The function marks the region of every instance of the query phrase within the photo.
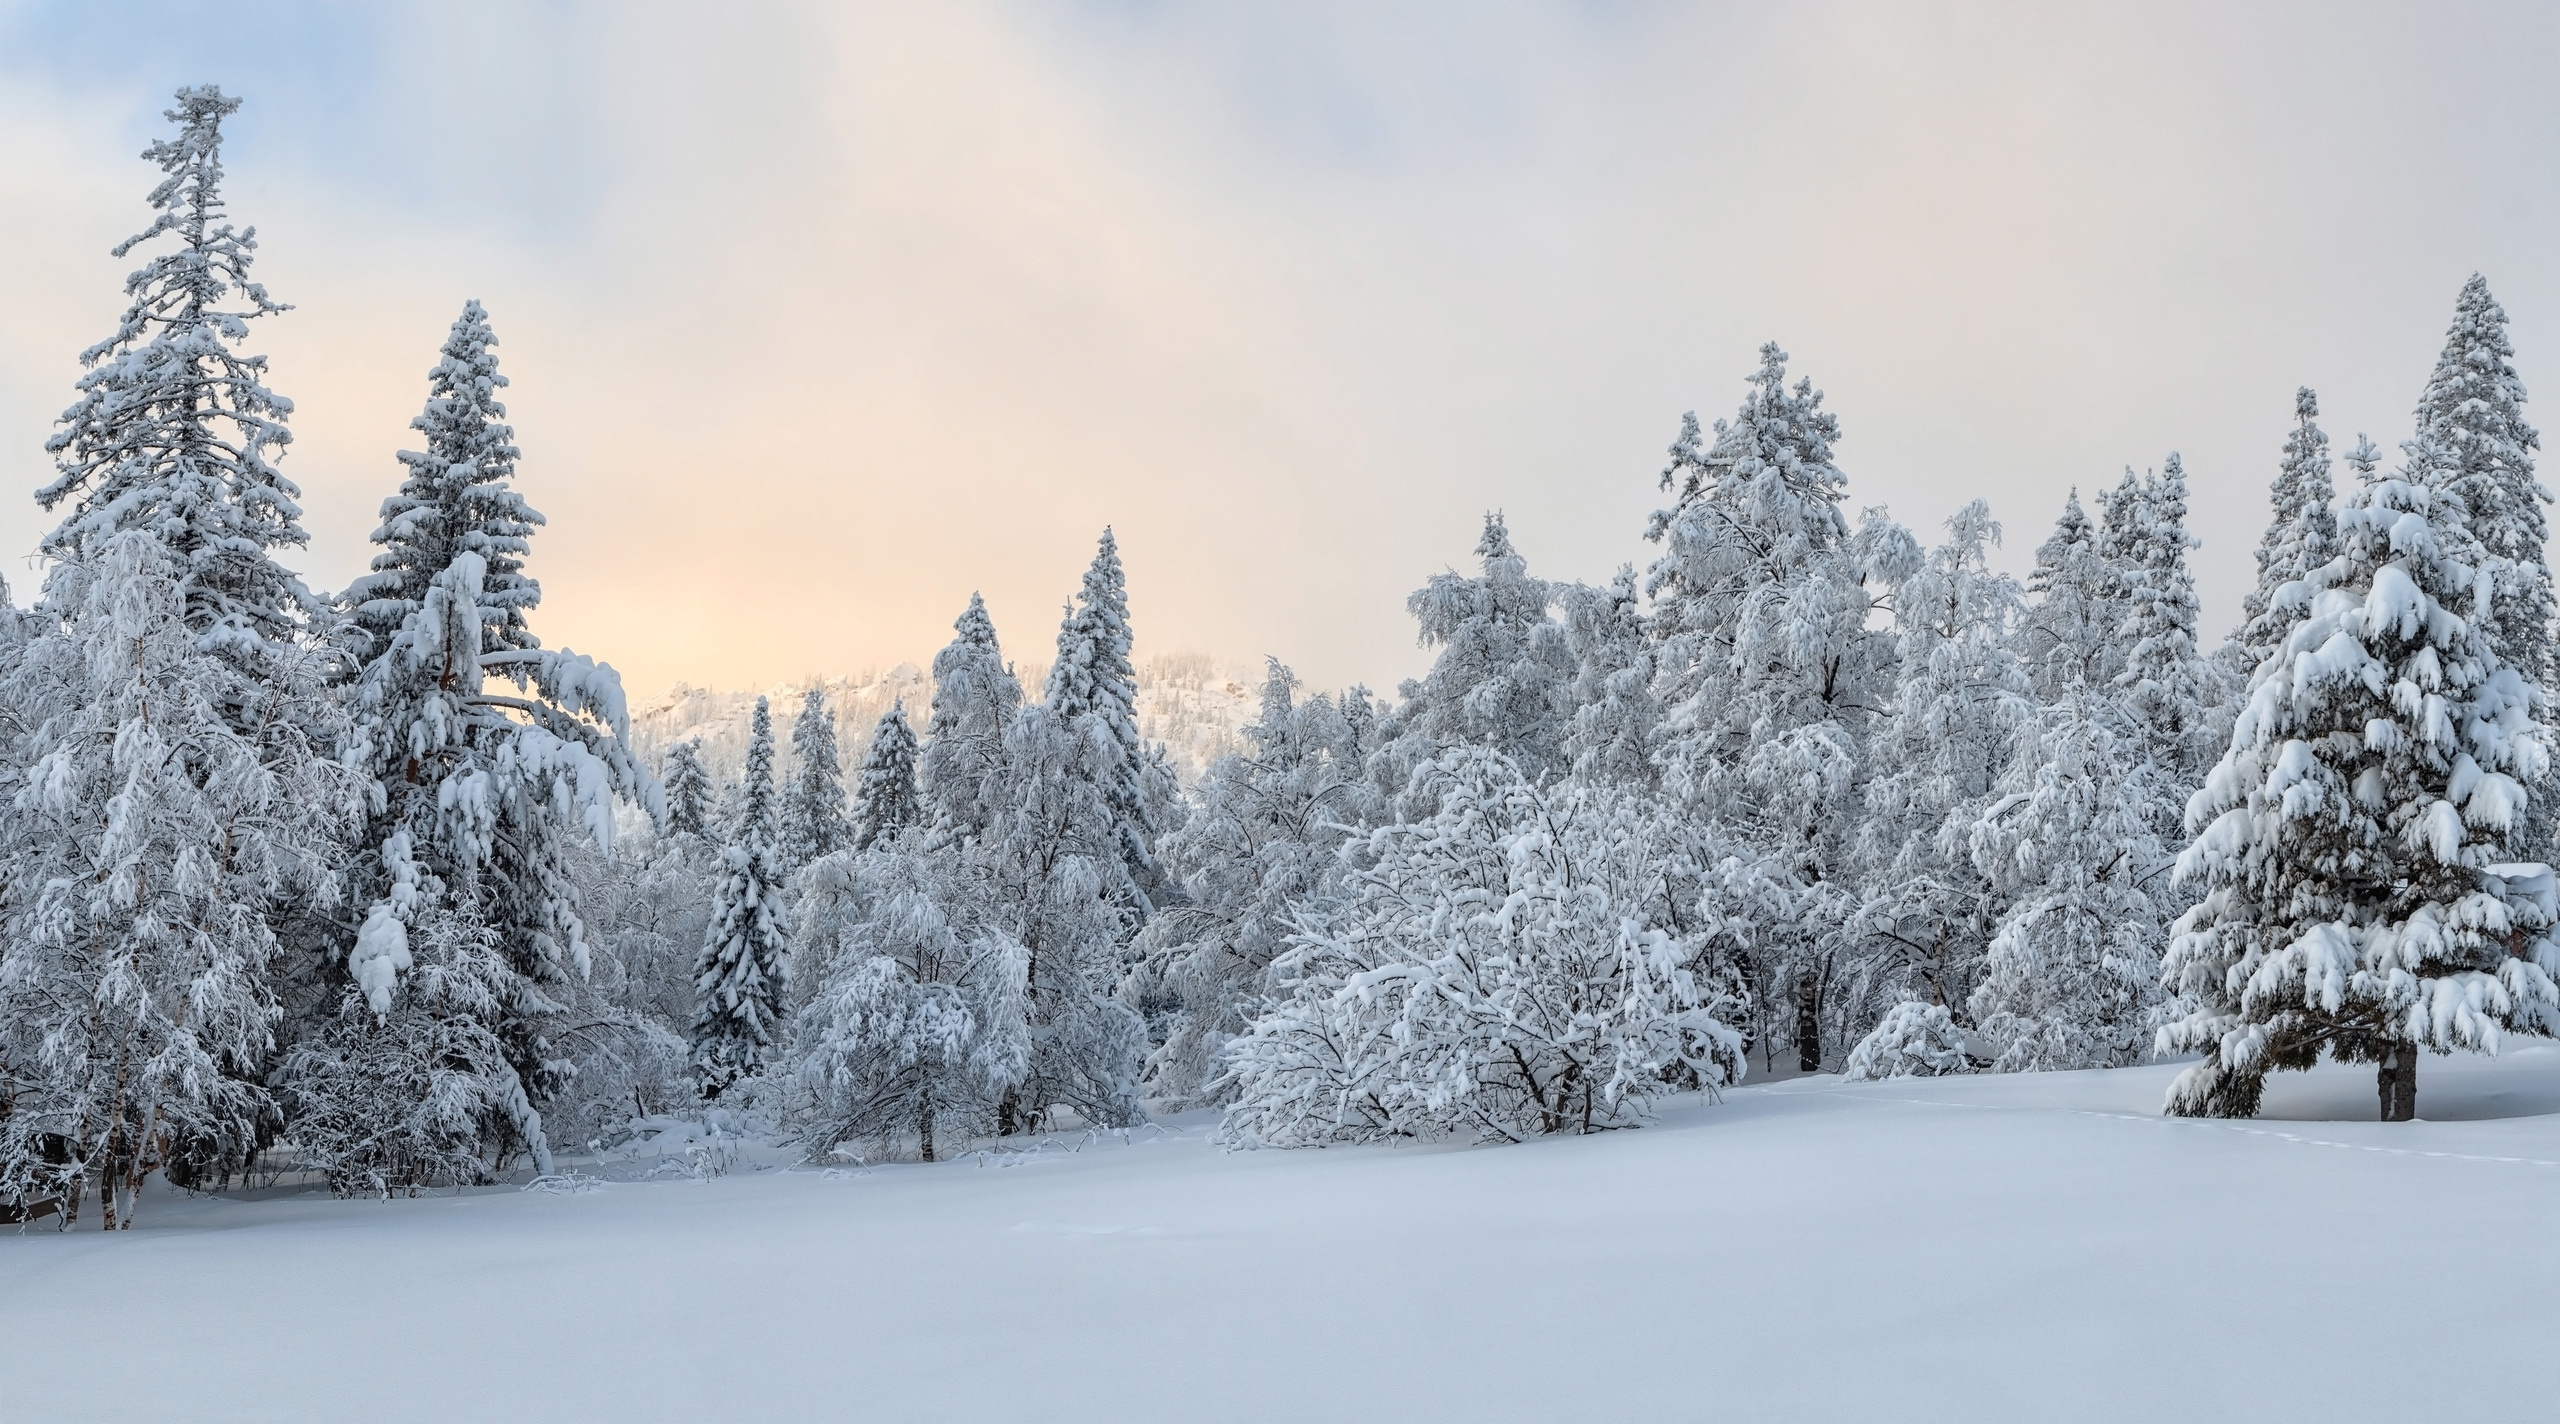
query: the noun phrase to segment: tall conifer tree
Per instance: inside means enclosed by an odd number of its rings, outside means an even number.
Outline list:
[[[867,850],[923,819],[916,774],[917,743],[899,699],[882,716],[875,728],[859,772],[853,842],[855,849]]]
[[[1136,683],[1125,579],[1112,530],[1104,529],[1076,602],[1064,617],[1044,698],[1051,720],[1075,742],[1081,774],[1092,783],[1111,815],[1114,865],[1107,870],[1141,918],[1161,899],[1164,887],[1154,861],[1152,817],[1141,779],[1147,759],[1136,728]]]
[[[722,869],[705,942],[695,967],[697,1006],[692,1030],[693,1062],[702,1095],[713,1098],[737,1080],[761,1072],[776,1042],[788,983],[788,924],[782,900],[783,880],[774,849],[773,737],[767,700],[759,697],[754,711],[740,806],[722,857]]]
[[[787,876],[851,844],[853,833],[839,755],[835,719],[821,687],[809,688],[793,727],[794,773],[783,800],[777,850],[780,865]]]
[[[2278,653],[2259,664],[2228,751],[2187,811],[2195,838],[2178,860],[2180,878],[2203,885],[2204,899],[2181,919],[2163,969],[2165,985],[2195,1008],[2159,1034],[2159,1051],[2203,1055],[2172,1085],[2167,1109],[2180,1115],[2247,1116],[2256,1111],[2268,1071],[2309,1068],[2324,1055],[2378,1065],[2381,1117],[2398,1121],[2414,1116],[2418,1051],[2495,1050],[2503,1033],[2560,1029],[2560,948],[2549,939],[2549,873],[2532,866],[2517,884],[2510,843],[2549,757],[2533,713],[2541,691],[2501,658],[2490,632],[2498,589],[2475,569],[2456,457],[2421,436],[2401,476],[2365,483],[2339,515],[2340,558],[2280,592],[2271,605],[2292,618]]]

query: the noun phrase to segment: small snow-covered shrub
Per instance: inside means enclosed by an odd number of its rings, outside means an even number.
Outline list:
[[[1847,1081],[1870,1081],[1907,1076],[1935,1076],[1968,1072],[1974,1066],[1966,1051],[1966,1034],[1955,1025],[1947,1006],[1906,1001],[1889,1010],[1877,1027],[1851,1051],[1842,1075]]]
[[[1017,941],[970,922],[952,887],[928,856],[877,849],[835,854],[812,865],[801,881],[799,957],[824,980],[794,1021],[797,1090],[791,1110],[816,1156],[847,1140],[889,1145],[912,1135],[924,1160],[935,1161],[938,1137],[992,1130],[1002,1095],[1026,1077],[1031,1043],[1024,997],[1026,956]]]
[[[1225,1052],[1237,1097],[1221,1132],[1235,1146],[1301,1146],[1466,1132],[1497,1141],[1615,1127],[1640,1119],[1651,1100],[1682,1088],[1733,1083],[1743,1071],[1739,1036],[1722,1017],[1736,1005],[1713,949],[1716,932],[1665,903],[1665,879],[1650,856],[1664,832],[1647,800],[1601,787],[1534,788],[1509,758],[1482,748],[1455,748],[1418,770],[1416,790],[1438,799],[1436,816],[1379,830],[1371,839],[1374,867],[1357,875],[1340,913],[1306,921],[1273,971],[1285,991]]]

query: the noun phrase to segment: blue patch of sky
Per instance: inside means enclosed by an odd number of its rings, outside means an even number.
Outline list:
[[[149,0],[111,5],[49,0],[0,8],[0,83],[40,84],[87,110],[80,121],[112,126],[133,153],[165,132],[169,94],[182,84],[216,83],[246,103],[226,126],[235,188],[254,163],[262,186],[278,177],[323,184],[390,213],[495,228],[507,241],[546,244],[574,241],[594,216],[620,161],[589,100],[600,82],[592,48],[578,44],[573,12],[558,4],[454,5],[408,10],[290,0]]]

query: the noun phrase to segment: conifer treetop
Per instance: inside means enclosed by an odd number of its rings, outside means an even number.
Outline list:
[[[167,116],[180,130],[142,154],[166,175],[148,199],[158,213],[150,225],[112,250],[119,257],[168,235],[177,241],[129,275],[124,288],[130,302],[113,335],[84,352],[77,396],[46,443],[58,475],[36,495],[43,508],[72,507],[42,545],[53,558],[81,558],[118,530],[142,529],[161,539],[187,567],[189,626],[239,650],[287,641],[319,607],[300,581],[273,561],[272,550],[305,544],[296,487],[273,464],[290,438],[291,402],[265,387],[266,358],[236,351],[250,320],[287,310],[250,277],[256,232],[224,222],[220,124],[240,103],[209,86],[181,89]]]
[[[429,374],[429,399],[410,427],[426,436],[425,449],[398,452],[406,473],[399,491],[385,499],[372,541],[384,549],[348,593],[358,622],[380,643],[418,603],[428,583],[460,553],[476,553],[483,563],[482,617],[493,646],[518,650],[539,648],[526,617],[540,603],[540,584],[524,573],[531,533],[546,521],[511,484],[519,454],[498,393],[508,385],[492,348],[498,344],[482,304],[472,299],[457,318]]]

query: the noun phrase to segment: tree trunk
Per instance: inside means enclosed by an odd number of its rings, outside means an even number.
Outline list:
[[[922,1099],[919,1115],[920,1152],[922,1162],[931,1163],[936,1162],[934,1108],[929,1094]]]
[[[2419,1051],[2414,1043],[2395,1041],[2387,1046],[2377,1068],[2377,1086],[2381,1122],[2410,1122],[2415,1117],[2417,1060]]]
[[[1800,1069],[1807,1073],[1818,1073],[1822,1067],[1819,1015],[1820,1003],[1820,988],[1816,978],[1809,970],[1800,974],[1797,995],[1797,1013],[1796,1036]]]

